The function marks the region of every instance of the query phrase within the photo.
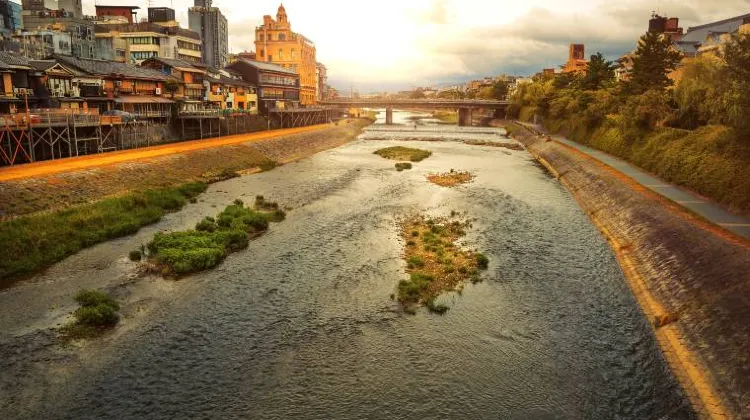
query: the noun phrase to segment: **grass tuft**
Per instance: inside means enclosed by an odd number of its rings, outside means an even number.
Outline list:
[[[378,150],[373,153],[387,159],[393,160],[415,162],[419,162],[431,156],[432,152],[419,149],[403,147],[401,146],[396,146]]]
[[[0,281],[5,281],[46,268],[83,249],[105,241],[136,233],[141,227],[159,221],[164,214],[181,209],[191,199],[204,192],[207,186],[203,183],[191,183],[174,188],[136,192],[58,211],[22,217],[0,223],[0,249],[15,258],[0,259]]]

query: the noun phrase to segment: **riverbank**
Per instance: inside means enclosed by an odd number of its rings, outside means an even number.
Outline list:
[[[564,135],[572,140],[597,149],[625,160],[654,175],[671,183],[690,189],[723,205],[735,212],[746,216],[750,215],[750,159],[747,148],[738,147],[735,136],[730,127],[717,125],[701,127],[695,130],[685,130],[666,127],[659,127],[641,134],[638,140],[628,140],[618,119],[609,118],[598,125],[591,127],[582,118],[557,119],[546,117],[543,125],[551,133]],[[534,120],[535,108],[523,108],[519,118],[527,123]]]
[[[194,183],[205,189],[205,184],[236,176],[240,173],[252,173],[296,160],[323,150],[341,145],[357,136],[366,122],[360,120],[335,126],[322,126],[315,130],[253,142],[249,142],[143,159],[44,176],[6,180],[0,188],[0,208],[7,220],[0,223],[3,248],[17,258],[0,260],[0,287],[9,285],[15,277],[45,268],[85,248],[101,242],[134,233],[141,227],[158,221],[166,212],[180,210],[188,200],[195,200],[196,194],[182,194],[179,186]]]
[[[39,170],[40,174],[24,175],[29,165],[3,169],[0,173],[0,219],[7,219],[37,212],[64,208],[135,190],[170,188],[189,182],[210,182],[223,173],[240,171],[245,173],[260,170],[261,166],[270,162],[287,163],[342,144],[355,138],[370,121],[362,119],[330,125],[276,131],[171,144],[162,146],[68,159],[56,162],[48,161],[31,165],[49,167],[50,170]],[[87,166],[86,158],[102,159],[101,165]]]
[[[513,137],[520,142],[568,188],[610,244],[642,309],[652,322],[654,333],[667,360],[696,409],[705,418],[741,418],[750,406],[750,365],[747,353],[749,346],[750,304],[746,298],[750,293],[750,242],[730,235],[634,182],[622,174],[571,148],[556,142],[545,142],[519,126],[511,126]]]

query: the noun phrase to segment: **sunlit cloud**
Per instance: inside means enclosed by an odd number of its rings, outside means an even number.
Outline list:
[[[316,42],[319,61],[327,64],[332,84],[345,90],[351,86],[366,91],[405,88],[430,84],[435,85],[502,73],[527,74],[562,64],[566,59],[569,42],[586,43],[587,55],[600,51],[612,59],[634,48],[638,36],[646,31],[652,11],[680,18],[683,28],[750,12],[750,0],[718,0],[709,2],[702,0],[626,0],[615,2],[600,0],[530,0],[522,2],[503,2],[492,0],[388,0],[354,3],[342,0],[284,0],[293,29]],[[215,0],[214,5],[221,8],[229,19],[231,49],[235,52],[254,49],[254,28],[261,23],[264,14],[275,16],[279,0]],[[152,5],[174,7],[183,26],[187,26],[187,9],[193,4],[193,0],[154,0]],[[110,0],[107,4],[140,4],[143,8],[141,16],[145,18],[146,0]],[[85,7],[93,14],[93,0],[84,0]]]

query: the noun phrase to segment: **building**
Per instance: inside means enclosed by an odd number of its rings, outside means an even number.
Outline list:
[[[141,8],[137,6],[113,6],[95,5],[96,15],[99,18],[107,18],[115,20],[120,20],[124,23],[132,24],[137,22],[137,11]]]
[[[72,49],[73,39],[70,33],[66,32],[49,30],[36,30],[34,31],[25,31],[16,33],[12,37],[15,42],[19,45],[19,53],[27,58],[40,60],[48,57],[53,54],[72,55]]]
[[[139,63],[150,58],[156,57],[177,59],[195,62],[201,62],[202,58],[200,35],[195,32],[175,26],[165,26],[154,23],[146,22],[137,24],[115,25],[109,24],[96,26],[96,36],[97,40],[106,39],[112,39],[116,48],[115,53],[118,58],[126,54],[127,60],[132,63]]]
[[[687,57],[694,57],[698,55],[702,46],[707,45],[714,45],[722,43],[722,35],[731,34],[739,32],[741,27],[750,24],[750,14],[746,14],[727,19],[694,27],[690,27],[678,41],[673,39],[675,47],[681,51]],[[704,49],[704,52],[713,50],[717,47]],[[723,38],[728,40],[728,37]]]
[[[210,67],[219,68],[223,68],[228,64],[229,59],[228,23],[226,18],[217,7],[212,7],[212,0],[194,0],[194,7],[190,8],[188,14],[190,30],[199,33],[203,46],[203,62]]]
[[[23,25],[22,18],[22,9],[21,5],[10,0],[0,0],[0,31],[6,35],[11,34],[18,30],[22,29]]]
[[[168,118],[171,114],[171,107],[174,101],[165,97],[165,85],[170,77],[158,71],[129,64],[100,60],[84,59],[67,56],[54,56],[55,60],[74,75],[70,84],[80,90],[81,97],[87,104],[87,108],[96,108],[102,111],[117,109],[124,111],[146,118]]]
[[[569,56],[567,61],[563,68],[563,73],[584,72],[587,70],[588,64],[587,60],[585,58],[585,46],[582,44],[575,44],[571,43],[569,49]]]
[[[165,24],[170,24],[176,21],[175,10],[170,8],[164,7],[148,7],[148,22],[154,23]]]
[[[328,82],[327,71],[327,67],[321,63],[317,63],[317,94],[316,96],[319,101],[327,99],[326,97]]]
[[[300,76],[292,70],[270,63],[241,59],[231,64],[226,69],[241,75],[244,80],[257,88],[257,94],[260,114],[268,115],[269,110],[277,108],[283,109],[297,107],[300,103]]]
[[[71,40],[71,54],[77,57],[86,58],[109,58],[114,56],[113,51],[105,51],[98,49],[95,33],[95,26],[92,20],[84,18],[80,0],[59,0],[55,1],[31,0],[23,0],[23,21],[24,29],[30,31],[45,31],[62,32],[70,34]],[[44,5],[58,7],[58,9],[50,9]]]
[[[658,33],[663,34],[675,42],[679,41],[683,37],[684,33],[683,28],[679,27],[679,18],[668,18],[653,14],[651,19],[649,21],[649,27],[648,31],[652,33]]]
[[[273,63],[298,73],[300,77],[300,101],[302,105],[314,105],[317,101],[317,92],[319,81],[317,75],[316,48],[313,42],[301,35],[292,31],[284,6],[280,5],[275,21],[270,15],[263,16],[263,24],[256,28],[255,42],[257,61]]]

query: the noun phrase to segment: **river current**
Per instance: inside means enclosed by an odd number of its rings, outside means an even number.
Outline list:
[[[663,359],[647,322],[631,293],[609,247],[568,192],[524,151],[463,144],[455,139],[503,141],[500,128],[436,134],[437,126],[425,125],[413,132],[368,131],[355,142],[267,172],[211,185],[202,202],[165,219],[153,229],[185,228],[241,196],[249,203],[257,193],[292,208],[287,219],[250,244],[247,250],[231,255],[219,268],[179,280],[198,286],[152,312],[146,322],[123,337],[112,356],[75,370],[53,400],[43,401],[32,417],[54,419],[567,419],[691,419],[695,416]],[[442,217],[454,211],[466,212],[475,222],[462,242],[487,254],[492,262],[483,282],[441,299],[452,308],[443,317],[421,310],[415,315],[403,314],[390,296],[405,276],[397,220],[416,211]],[[395,144],[431,150],[434,156],[403,172],[395,172],[394,163],[372,153]],[[477,176],[473,182],[450,190],[426,182],[425,174],[452,170],[469,170]],[[420,136],[444,141],[397,141]]]

